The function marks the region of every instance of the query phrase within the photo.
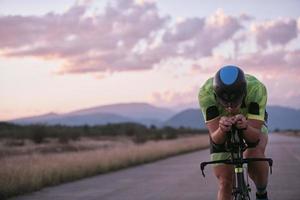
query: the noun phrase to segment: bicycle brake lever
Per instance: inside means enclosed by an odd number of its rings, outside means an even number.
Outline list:
[[[204,178],[205,176],[205,174],[203,170],[202,169],[202,174]]]
[[[202,172],[203,177],[205,177],[204,169],[205,167],[205,163],[201,163],[200,167]]]
[[[269,161],[270,174],[272,174],[272,172],[273,160],[269,160]]]

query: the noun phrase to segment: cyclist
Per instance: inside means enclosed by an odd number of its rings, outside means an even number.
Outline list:
[[[266,125],[267,117],[266,107],[267,97],[266,87],[257,79],[254,76],[246,74],[237,66],[229,65],[223,67],[212,77],[207,80],[201,88],[198,96],[200,105],[207,127],[209,131],[211,147],[211,161],[221,160],[230,158],[230,153],[226,151],[225,144],[226,134],[230,131],[233,124],[238,128],[244,130],[243,135],[249,147],[244,153],[245,158],[249,157],[254,158],[254,157],[265,158],[265,150],[268,140],[268,130]],[[256,198],[262,200],[268,200],[267,194],[268,172],[268,164],[265,162],[253,162],[248,165],[249,176],[255,184],[257,189]],[[218,196],[218,200],[228,200],[232,198],[231,194],[232,190],[234,169],[232,165],[220,164],[216,164],[213,168],[214,173],[218,180],[219,187]]]

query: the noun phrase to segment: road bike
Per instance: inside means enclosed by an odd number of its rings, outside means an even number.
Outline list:
[[[206,162],[201,162],[200,167],[203,175],[205,178],[204,170],[205,166],[211,164],[218,164],[220,163],[232,165],[234,166],[234,177],[232,194],[235,200],[250,200],[250,195],[251,189],[249,184],[248,171],[244,169],[247,168],[248,164],[252,162],[268,162],[271,175],[272,171],[273,160],[270,158],[243,158],[243,153],[246,149],[251,147],[246,143],[243,137],[243,130],[239,129],[232,125],[231,131],[227,135],[225,146],[226,149],[231,155],[230,159],[226,160],[221,160]]]

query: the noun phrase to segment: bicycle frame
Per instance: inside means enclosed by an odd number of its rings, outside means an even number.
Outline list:
[[[247,182],[245,181],[244,170],[243,166],[244,164],[248,165],[248,163],[253,162],[258,162],[262,161],[264,162],[268,162],[270,168],[270,172],[272,175],[272,170],[273,160],[270,158],[243,158],[243,153],[248,147],[245,141],[242,136],[242,130],[237,129],[233,126],[229,134],[227,134],[226,144],[226,148],[231,154],[230,160],[222,160],[206,162],[201,162],[200,167],[203,175],[205,178],[204,170],[205,166],[211,164],[216,164],[220,163],[225,164],[229,164],[234,166],[235,182],[233,188],[232,194],[235,200],[250,200],[249,192],[252,192],[248,182],[248,174],[247,177]]]

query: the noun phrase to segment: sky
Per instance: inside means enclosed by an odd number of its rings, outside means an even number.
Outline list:
[[[222,66],[231,64],[238,65],[246,73],[254,75],[266,85],[268,92],[268,105],[278,105],[300,109],[300,81],[298,77],[300,73],[300,1],[296,0],[277,1],[273,0],[226,0],[102,0],[98,1],[88,0],[79,1],[69,0],[49,1],[27,0],[0,0],[0,120],[5,120],[54,112],[63,113],[83,108],[116,103],[143,102],[163,107],[175,108],[198,107],[198,91],[202,84]]]

